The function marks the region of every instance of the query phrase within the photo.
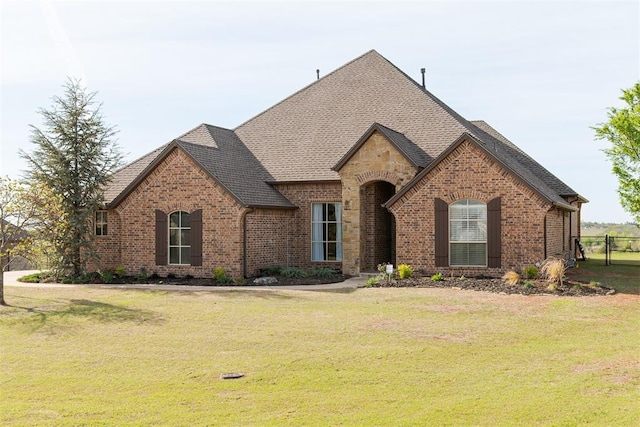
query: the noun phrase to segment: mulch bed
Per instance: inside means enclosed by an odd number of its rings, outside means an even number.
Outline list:
[[[591,285],[587,283],[569,279],[564,281],[562,286],[558,286],[555,290],[548,290],[549,283],[541,280],[535,280],[529,281],[530,284],[525,286],[521,283],[517,285],[509,285],[500,279],[494,278],[445,278],[440,281],[435,281],[428,277],[412,277],[412,278],[389,282],[382,282],[373,287],[416,287],[449,288],[489,292],[503,294],[510,294],[533,295],[538,294],[572,296],[587,296],[610,295],[616,291],[603,285],[597,286]]]
[[[111,284],[138,284],[142,283],[147,284],[181,285],[194,286],[263,286],[253,284],[254,277],[248,278],[241,282],[219,283],[210,278],[163,277],[154,276],[141,280],[135,277],[126,276],[122,278],[115,278]],[[294,278],[279,276],[274,276],[279,282],[268,286],[305,285],[327,284],[341,282],[352,276],[339,274],[323,277],[316,277]],[[101,281],[96,281],[92,283],[104,283]]]
[[[439,281],[433,281],[430,276],[421,277],[415,276],[411,278],[388,282],[382,281],[370,287],[412,287],[435,288],[449,288],[489,292],[501,294],[510,294],[533,295],[538,294],[572,296],[588,296],[611,295],[616,291],[603,285],[596,286],[570,278],[565,280],[563,285],[552,291],[548,289],[549,284],[542,280],[530,280],[528,285],[523,285],[523,281],[517,285],[507,285],[502,279],[485,277],[469,278],[446,277]],[[111,283],[116,284],[131,284],[135,283],[185,285],[190,286],[262,286],[253,284],[253,278],[248,278],[242,282],[236,283],[216,283],[212,278],[158,277],[153,276],[141,281],[134,277],[127,277],[117,278]],[[296,278],[275,276],[279,282],[268,286],[307,285],[325,284],[342,282],[352,276],[336,274],[332,276]],[[93,283],[101,283],[100,280]]]
[[[481,277],[475,278],[445,278],[441,281],[435,281],[428,277],[417,277],[389,282],[381,282],[373,287],[401,287],[450,288],[489,292],[501,294],[510,294],[533,295],[537,294],[575,296],[588,296],[609,295],[614,294],[614,290],[603,285],[597,286],[571,279],[565,280],[562,286],[558,286],[556,290],[552,291],[548,289],[549,284],[542,280],[532,280],[528,286],[521,284],[513,286],[507,285],[502,279]],[[279,283],[268,286],[307,285],[324,284],[341,282],[351,277],[347,275],[338,274],[320,278],[315,277],[299,278],[294,278],[279,276],[275,276]],[[211,279],[203,279],[193,278],[189,279],[181,278],[170,279],[164,278],[157,281],[147,281],[158,283],[196,286],[231,286],[235,284],[222,284],[216,283]],[[248,278],[244,282],[236,285],[249,286],[261,286],[253,284],[253,278]]]

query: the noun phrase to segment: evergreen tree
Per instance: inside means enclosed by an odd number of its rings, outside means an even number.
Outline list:
[[[104,204],[104,190],[112,174],[122,158],[119,148],[113,139],[116,133],[115,128],[104,123],[99,105],[94,104],[95,93],[89,93],[78,81],[69,79],[64,86],[64,97],[54,96],[52,108],[39,110],[44,122],[43,130],[31,124],[31,141],[36,147],[31,153],[20,152],[30,165],[25,177],[33,185],[43,185],[59,198],[61,204],[55,208],[64,219],[53,225],[54,229],[48,230],[56,253],[53,268],[59,274],[78,276],[85,272],[87,261],[94,256],[92,227],[95,213]]]

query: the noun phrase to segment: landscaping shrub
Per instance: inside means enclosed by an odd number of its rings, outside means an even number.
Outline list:
[[[378,276],[376,277],[371,277],[365,282],[365,286],[368,287],[372,287],[377,285],[380,277]]]
[[[444,279],[442,273],[438,273],[433,275],[432,274],[431,279],[433,281],[443,281]]]
[[[523,268],[523,274],[526,279],[533,279],[537,277],[539,273],[539,268],[534,265],[530,265]]]
[[[105,284],[109,284],[113,283],[114,277],[114,275],[112,271],[108,270],[103,270],[105,271],[101,271],[100,273],[102,280]]]
[[[148,275],[147,271],[145,267],[141,267],[139,272],[137,276],[136,277],[137,280],[142,283],[146,282],[148,279]]]
[[[124,277],[126,275],[126,271],[124,267],[123,266],[119,266],[114,270],[114,274],[120,278]]]
[[[217,267],[213,269],[213,279],[215,283],[222,284],[228,284],[233,282],[233,279],[227,276],[226,274],[226,270],[222,267]]]
[[[502,277],[502,279],[507,285],[514,286],[518,284],[520,280],[520,276],[517,272],[513,271],[507,271]]]
[[[78,284],[99,283],[103,283],[102,276],[100,272],[92,272],[90,273],[86,273],[76,277],[72,276],[66,276],[61,279],[62,284]]]
[[[282,267],[278,265],[273,265],[275,266],[271,266],[265,267],[260,269],[260,272],[261,276],[276,276],[280,275],[283,268],[284,267]]]
[[[286,267],[281,269],[280,274],[281,276],[289,278],[303,278],[307,277],[307,272],[304,270],[300,268],[296,267]]]
[[[548,290],[552,291],[556,290],[558,285],[562,285],[566,269],[565,263],[563,259],[554,257],[550,257],[543,261],[540,269],[540,273],[542,277],[546,279],[549,283]]]
[[[308,271],[308,276],[310,277],[323,278],[330,277],[336,274],[336,272],[334,269],[326,267],[316,267],[318,268],[313,268]]]
[[[400,279],[404,279],[409,278],[413,275],[413,270],[411,266],[407,264],[402,264],[398,265],[398,272]]]
[[[27,283],[43,283],[48,279],[51,277],[51,273],[48,271],[43,271],[45,272],[40,272],[27,275],[19,277],[17,280],[20,282]]]

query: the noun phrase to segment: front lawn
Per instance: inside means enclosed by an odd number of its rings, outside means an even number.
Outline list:
[[[568,276],[577,280],[589,282],[594,281],[613,288],[618,292],[640,295],[640,261],[635,265],[632,260],[626,260],[624,264],[616,263],[615,258],[612,265],[606,266],[603,254],[601,259],[595,254],[589,256],[588,261],[578,261],[578,268],[572,268],[567,270]],[[622,260],[617,261],[622,263]]]
[[[345,292],[242,290],[202,292],[142,291],[79,287],[65,288],[6,288],[7,307],[0,308],[1,374],[0,424],[5,425],[388,425],[639,425],[640,382],[638,297],[633,295],[574,297],[507,295],[451,289],[411,288],[359,289]],[[241,379],[222,380],[221,373],[243,372]]]

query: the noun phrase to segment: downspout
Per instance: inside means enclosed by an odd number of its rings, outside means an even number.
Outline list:
[[[547,259],[547,215],[545,214],[543,222],[543,231],[544,235],[543,240],[544,240],[543,245],[544,243],[544,249],[543,251],[544,255],[544,259]]]
[[[572,213],[573,212],[569,211],[569,228],[568,232],[569,242],[569,251],[571,254],[572,250],[572,245],[573,241],[572,236]],[[574,255],[575,258],[575,252],[573,255]]]
[[[562,250],[564,253],[565,248],[566,240],[565,230],[566,222],[565,216],[563,211],[562,214],[562,220],[563,218],[562,224],[563,232],[562,230],[563,244]]]

